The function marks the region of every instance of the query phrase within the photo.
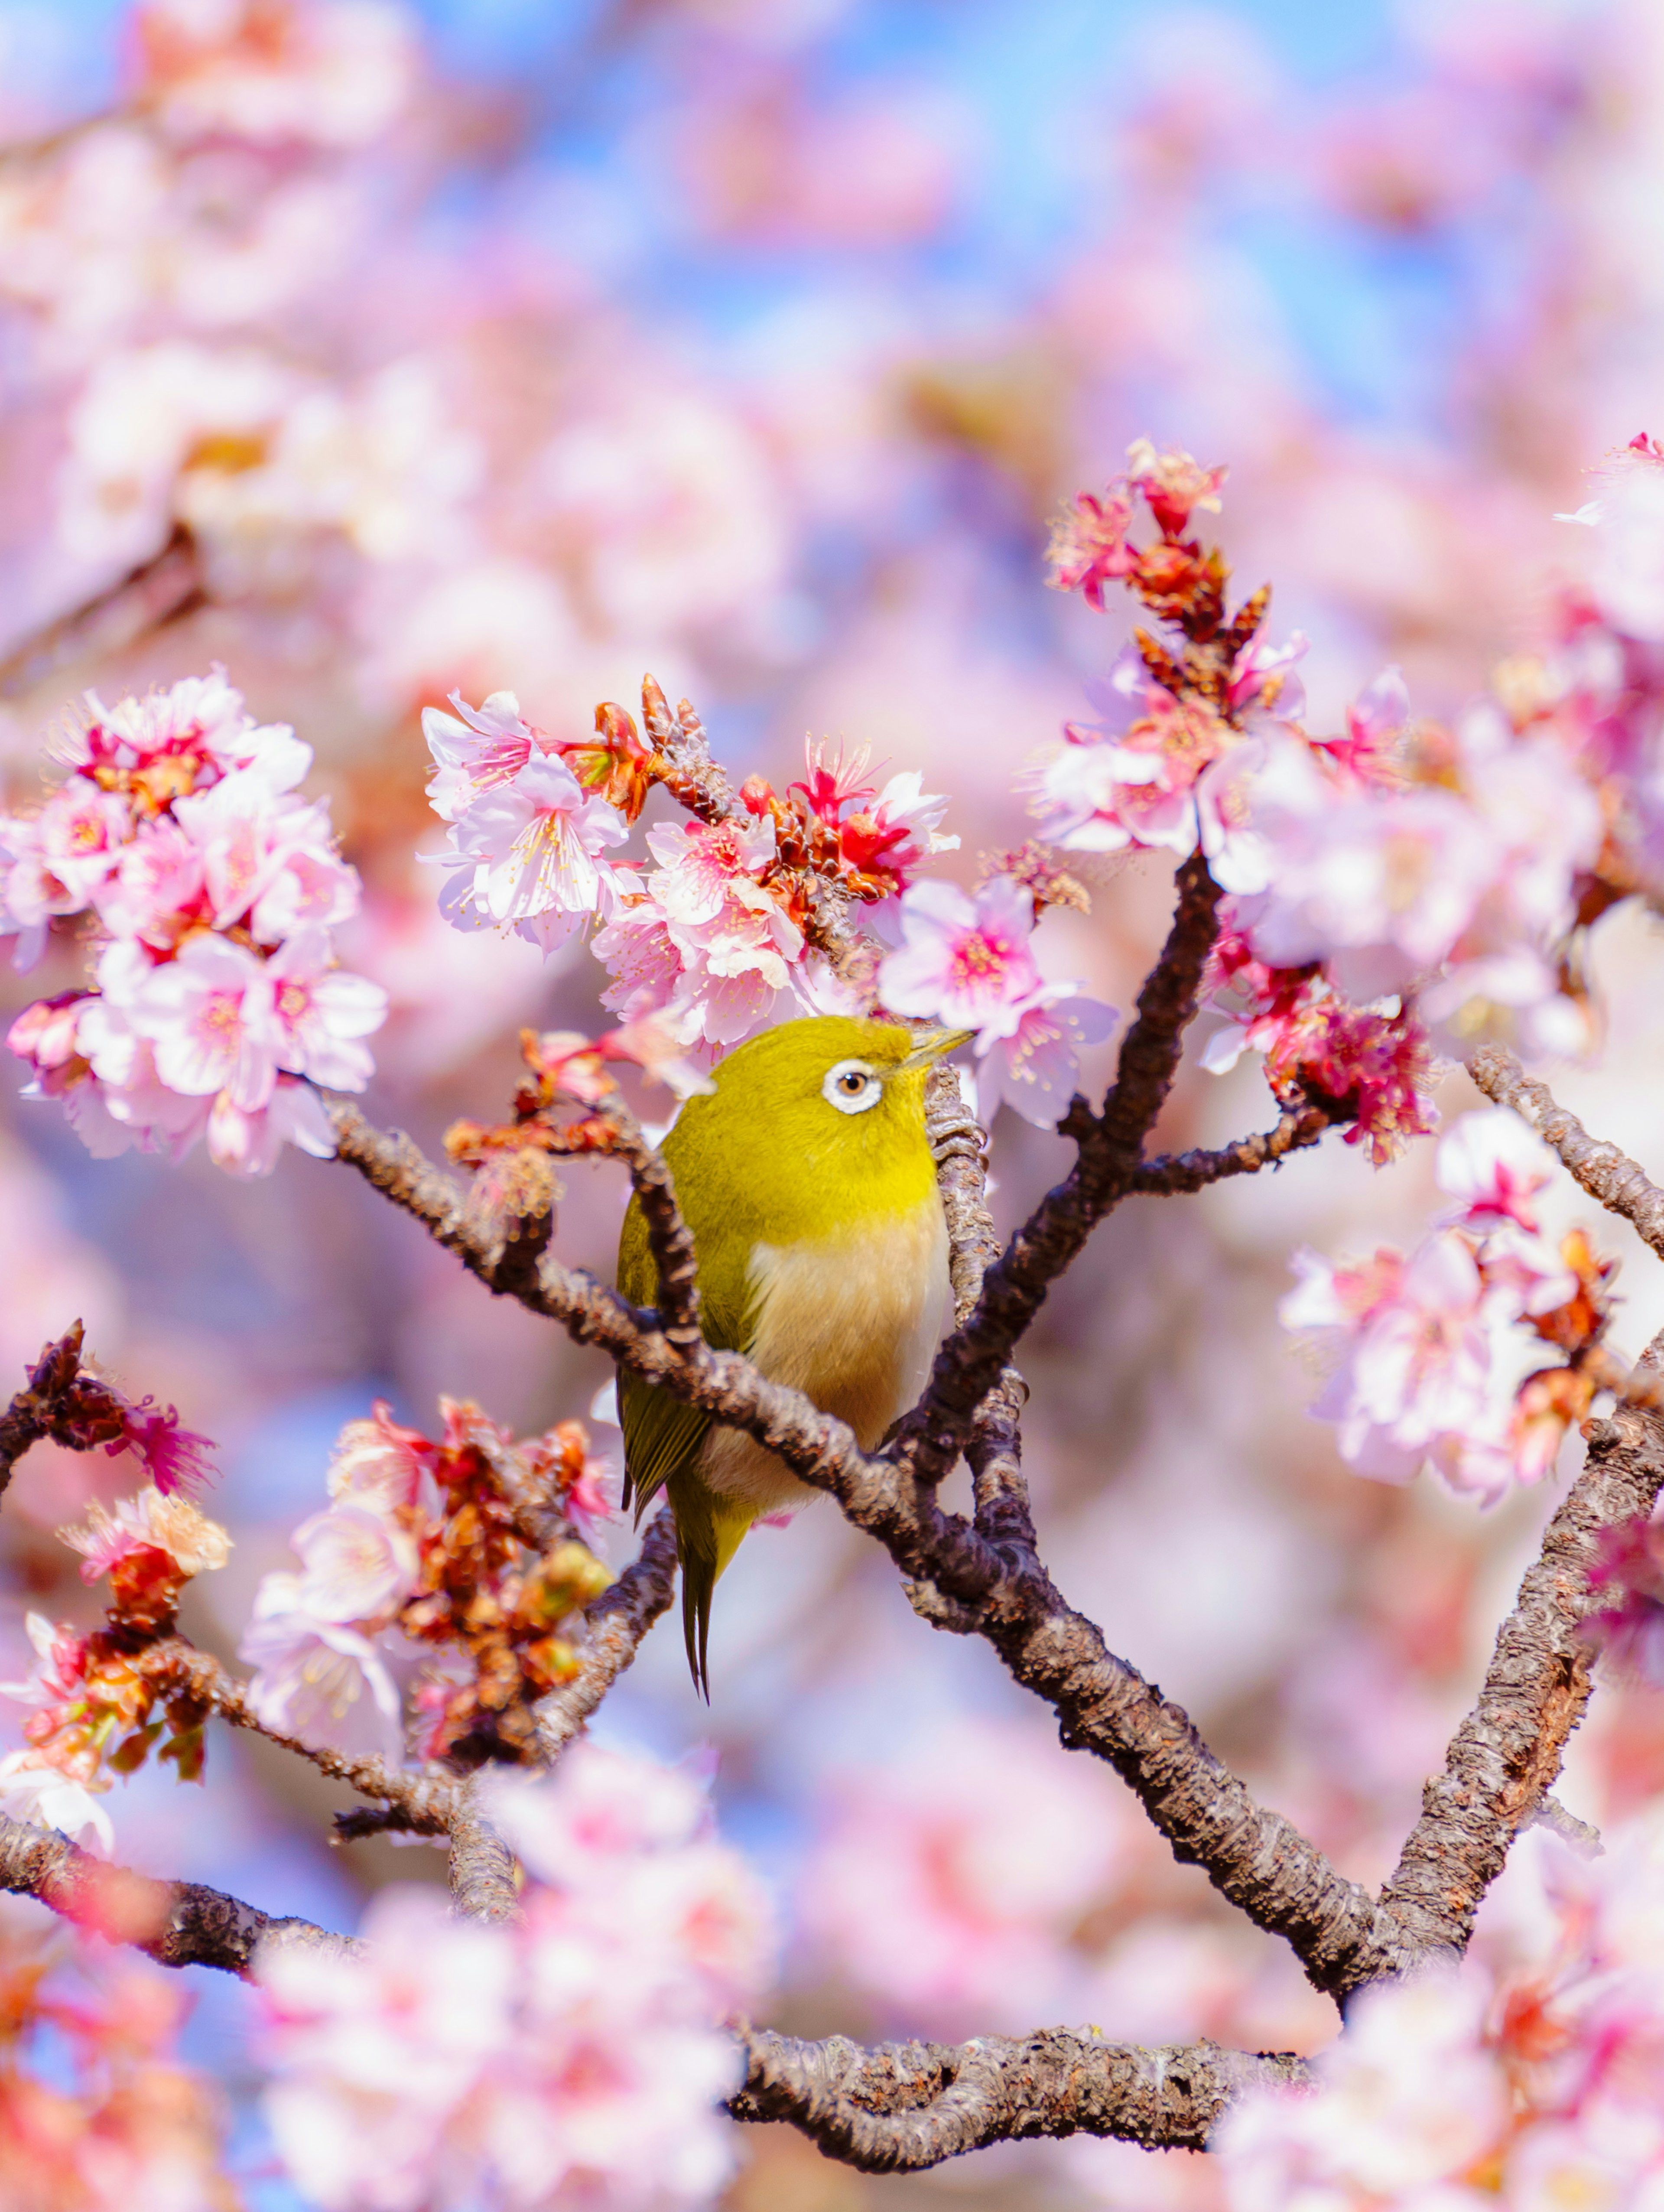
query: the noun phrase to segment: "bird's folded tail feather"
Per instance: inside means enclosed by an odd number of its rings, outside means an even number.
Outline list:
[[[709,1702],[708,1650],[710,1613],[714,1587],[756,1517],[756,1507],[745,1500],[721,1496],[711,1491],[692,1469],[672,1473],[666,1483],[674,1513],[683,1584],[683,1615],[687,1653],[695,1686]]]

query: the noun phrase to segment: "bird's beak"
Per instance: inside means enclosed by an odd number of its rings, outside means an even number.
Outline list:
[[[932,1066],[946,1054],[973,1040],[977,1033],[971,1030],[941,1030],[927,1033],[920,1038],[896,1070],[896,1073],[910,1072]]]

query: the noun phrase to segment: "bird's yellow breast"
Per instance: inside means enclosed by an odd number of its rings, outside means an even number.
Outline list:
[[[756,1320],[749,1356],[764,1376],[801,1390],[817,1406],[848,1423],[864,1448],[871,1449],[921,1392],[943,1322],[948,1287],[948,1233],[934,1189],[925,1202],[890,1218],[868,1219],[842,1237],[780,1246],[756,1244],[749,1263]],[[736,1430],[712,1429],[703,1448],[700,1471],[712,1489],[725,1496],[744,1498],[762,1514],[813,1496],[774,1455]]]

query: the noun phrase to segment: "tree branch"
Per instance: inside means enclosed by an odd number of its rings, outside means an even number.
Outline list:
[[[1139,1165],[1131,1182],[1133,1193],[1166,1195],[1195,1192],[1216,1182],[1278,1164],[1290,1152],[1315,1145],[1342,1117],[1327,1105],[1313,1103],[1284,1112],[1273,1129],[1255,1133],[1215,1151],[1194,1150],[1179,1155],[1165,1155]]]
[[[850,1430],[799,1393],[763,1378],[742,1356],[700,1344],[678,1352],[658,1327],[658,1318],[548,1255],[539,1267],[536,1294],[514,1293],[626,1367],[758,1439],[811,1486],[831,1492],[847,1517],[884,1545],[938,1626],[985,1637],[1017,1680],[1054,1706],[1065,1744],[1106,1759],[1130,1784],[1179,1859],[1203,1866],[1217,1887],[1260,1925],[1288,1939],[1316,1986],[1331,1991],[1400,1967],[1411,1956],[1400,1924],[1357,1885],[1340,1879],[1322,1853],[1282,1815],[1262,1808],[1202,1742],[1187,1717],[1108,1650],[1100,1630],[1069,1607],[1036,1560],[942,1509],[934,1491],[888,1456],[865,1455]],[[349,1103],[332,1107],[343,1157],[415,1216],[490,1287],[499,1289],[491,1252],[465,1221],[459,1194],[406,1138],[376,1133]]]
[[[1558,1105],[1546,1085],[1526,1074],[1515,1055],[1500,1046],[1486,1046],[1476,1053],[1467,1065],[1476,1084],[1494,1102],[1511,1108],[1554,1150],[1581,1187],[1609,1210],[1628,1219],[1655,1252],[1664,1258],[1664,1196],[1637,1164],[1611,1143],[1592,1138],[1576,1117]]]
[[[1382,1898],[1419,1953],[1465,1950],[1479,1902],[1504,1863],[1514,1838],[1542,1808],[1558,1775],[1564,1745],[1582,1716],[1591,1692],[1590,1652],[1578,1629],[1590,1606],[1589,1580],[1608,1532],[1651,1511],[1664,1482],[1664,1420],[1653,1410],[1620,1404],[1611,1419],[1589,1424],[1586,1464],[1545,1533],[1539,1557],[1522,1580],[1514,1609],[1501,1626],[1479,1698],[1449,1745],[1444,1771],[1426,1784],[1422,1813]],[[1655,1374],[1664,1364],[1664,1332],[1660,1332],[1638,1364]]]
[[[519,1917],[519,1887],[514,1856],[482,1809],[479,1800],[483,1773],[475,1773],[460,1788],[450,1820],[449,1885],[457,1911],[465,1917],[488,1922],[505,1922]]]
[[[159,1640],[134,1656],[133,1668],[167,1692],[183,1693],[204,1709],[308,1760],[328,1777],[346,1783],[366,1796],[401,1810],[401,1826],[416,1833],[448,1834],[459,1805],[459,1784],[449,1777],[408,1772],[376,1756],[355,1757],[310,1744],[264,1725],[249,1704],[246,1686],[231,1676],[216,1659],[179,1638]]]
[[[546,1694],[532,1710],[543,1759],[552,1764],[576,1738],[617,1679],[633,1662],[641,1638],[668,1607],[675,1588],[676,1541],[673,1514],[665,1504],[650,1523],[637,1559],[585,1612],[586,1638],[580,1650],[578,1674]]]
[[[926,1394],[904,1423],[898,1445],[921,1481],[938,1482],[951,1470],[979,1405],[1048,1296],[1049,1286],[1072,1262],[1093,1230],[1133,1185],[1142,1146],[1170,1089],[1180,1058],[1183,1032],[1195,1012],[1203,967],[1217,932],[1219,892],[1199,853],[1177,870],[1177,905],[1163,951],[1140,992],[1138,1013],[1122,1044],[1116,1079],[1098,1116],[1079,1102],[1061,1126],[1079,1145],[1076,1164],[1065,1181],[1047,1194],[985,1276],[976,1308],[939,1347]]]
[[[58,1832],[0,1817],[0,1890],[34,1897],[70,1923],[112,1942],[131,1944],[169,1968],[200,1964],[252,1979],[257,1948],[268,1943],[301,1944],[337,1951],[351,1951],[355,1944],[295,1917],[276,1917],[206,1886],[157,1880],[105,1863]]]
[[[1147,2148],[1202,2148],[1225,2108],[1250,2087],[1303,2084],[1309,2077],[1306,2063],[1291,2054],[1245,2054],[1210,2043],[1151,2049],[1107,2044],[1093,2034],[1053,2029],[1020,2039],[989,2036],[957,2047],[914,2043],[865,2050],[840,2037],[816,2045],[741,2025],[737,2031],[749,2062],[746,2081],[727,2106],[742,2121],[787,2121],[837,2160],[871,2173],[919,2170],[1000,2141],[1087,2134],[1133,2142]]]

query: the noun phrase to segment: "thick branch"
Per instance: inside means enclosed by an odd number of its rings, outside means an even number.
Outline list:
[[[1144,1141],[1161,1110],[1177,1069],[1184,1030],[1195,1012],[1203,967],[1217,932],[1218,890],[1199,853],[1183,863],[1177,872],[1177,904],[1163,951],[1141,991],[1136,1017],[1122,1045],[1116,1080],[1098,1116],[1079,1103],[1062,1126],[1078,1139],[1078,1156],[1070,1176],[1046,1195],[986,1276],[975,1311],[942,1344],[926,1395],[903,1426],[904,1444],[920,1480],[938,1481],[951,1469],[979,1405],[1046,1298],[1051,1284],[1070,1266],[1096,1225],[1133,1187]]]
[[[745,2083],[727,2107],[738,2119],[789,2122],[837,2160],[870,2172],[918,2170],[1000,2141],[1090,2134],[1159,2148],[1202,2148],[1225,2108],[1250,2087],[1303,2084],[1309,2077],[1304,2061],[1288,2054],[1250,2055],[1209,2043],[1151,2049],[1107,2044],[1093,2035],[1058,2029],[1022,2038],[985,2037],[963,2045],[887,2045],[869,2051],[840,2037],[816,2045],[742,2026],[738,2033],[750,2063]]]
[[[986,1637],[1017,1680],[1054,1706],[1064,1742],[1106,1759],[1129,1782],[1180,1860],[1202,1865],[1218,1888],[1260,1925],[1288,1939],[1317,1986],[1332,1990],[1399,1967],[1407,1955],[1399,1924],[1357,1886],[1340,1879],[1319,1850],[1281,1815],[1263,1808],[1202,1743],[1187,1717],[1108,1650],[1100,1630],[1072,1611],[1030,1553],[990,1540],[888,1457],[865,1455],[848,1427],[796,1392],[764,1378],[742,1356],[700,1345],[679,1353],[646,1312],[550,1255],[540,1264],[536,1296],[518,1292],[524,1303],[560,1322],[576,1340],[598,1345],[618,1363],[758,1439],[808,1484],[835,1496],[847,1517],[884,1545],[903,1575],[938,1602],[930,1616],[943,1626]],[[343,1154],[496,1290],[493,1257],[467,1228],[455,1190],[406,1138],[381,1136],[350,1105],[333,1107]]]
[[[295,1917],[277,1918],[206,1886],[155,1880],[98,1859],[58,1832],[0,1817],[0,1890],[35,1898],[76,1925],[113,1942],[131,1944],[170,1968],[202,1964],[252,1979],[256,1948],[269,1943],[302,1944],[342,1952],[355,1948],[348,1941]]]
[[[1450,1742],[1444,1771],[1425,1785],[1423,1810],[1383,1898],[1419,1952],[1465,1949],[1480,1899],[1502,1868],[1516,1832],[1531,1821],[1558,1778],[1564,1745],[1582,1716],[1591,1692],[1590,1652],[1578,1629],[1591,1604],[1589,1581],[1608,1532],[1651,1511],[1664,1482],[1664,1421],[1656,1412],[1620,1405],[1612,1419],[1590,1424],[1586,1465],[1545,1533],[1540,1554],[1523,1577],[1514,1609],[1502,1626],[1479,1700]],[[1663,1332],[1649,1347],[1640,1365],[1655,1372],[1664,1364]]]
[[[1468,1065],[1475,1083],[1496,1103],[1512,1108],[1552,1148],[1582,1188],[1609,1210],[1630,1220],[1653,1250],[1664,1258],[1664,1196],[1637,1164],[1611,1143],[1592,1138],[1576,1117],[1558,1105],[1546,1085],[1526,1074],[1515,1055],[1500,1046],[1487,1046],[1476,1053]]]
[[[673,1515],[665,1505],[651,1522],[636,1560],[586,1610],[586,1638],[579,1652],[579,1671],[574,1678],[547,1694],[533,1709],[542,1758],[552,1764],[578,1735],[621,1674],[632,1664],[641,1638],[667,1608],[673,1595],[676,1568],[676,1540]]]
[[[401,1825],[417,1833],[447,1834],[459,1804],[459,1784],[450,1778],[408,1772],[376,1756],[355,1757],[311,1744],[265,1726],[254,1713],[244,1685],[229,1674],[216,1659],[180,1638],[169,1638],[154,1644],[135,1656],[133,1666],[166,1693],[184,1693],[200,1706],[308,1760],[330,1778],[346,1783],[366,1796],[398,1808],[405,1817]]]

